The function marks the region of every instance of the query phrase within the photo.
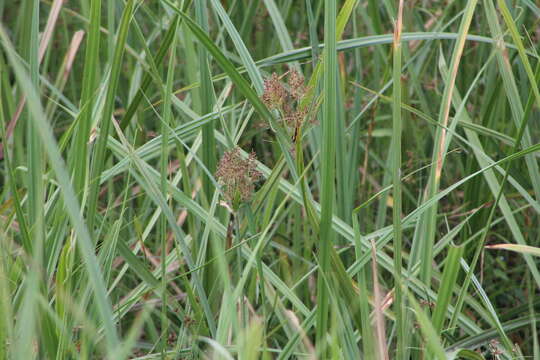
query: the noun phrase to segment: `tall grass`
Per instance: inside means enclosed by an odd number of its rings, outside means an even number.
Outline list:
[[[540,65],[538,52],[540,7],[531,0],[438,1],[306,0],[203,0],[39,2],[0,2],[0,231],[0,359],[316,359],[527,359],[540,357],[538,335],[540,320],[540,201],[539,151]]]
[[[325,1],[324,30],[325,47],[323,60],[324,64],[323,111],[321,130],[321,149],[320,166],[321,172],[320,177],[321,181],[320,196],[321,210],[319,232],[319,267],[317,293],[317,349],[320,356],[326,357],[327,353],[326,344],[326,337],[328,325],[328,311],[331,291],[328,284],[330,265],[330,250],[332,246],[334,237],[331,225],[334,205],[335,177],[335,168],[337,108],[337,66],[336,27],[337,5],[335,1],[330,0]]]

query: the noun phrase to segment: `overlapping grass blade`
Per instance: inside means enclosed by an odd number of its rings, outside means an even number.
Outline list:
[[[337,108],[337,70],[336,25],[337,7],[335,1],[327,0],[325,4],[325,20],[324,24],[325,36],[324,75],[322,132],[321,165],[320,175],[322,182],[320,191],[321,205],[321,213],[319,231],[319,247],[318,251],[319,269],[317,284],[318,305],[317,310],[317,351],[319,356],[324,357],[327,352],[326,343],[326,335],[328,330],[329,292],[325,279],[329,277],[330,271],[330,252],[333,245],[334,233],[331,225],[333,213],[335,178],[336,121],[335,116]]]
[[[111,354],[120,343],[112,319],[112,310],[94,252],[90,234],[81,216],[80,207],[64,163],[53,136],[52,131],[44,116],[36,91],[15,54],[13,49],[4,30],[0,28],[0,35],[3,47],[14,70],[19,84],[26,94],[28,107],[32,113],[33,125],[35,126],[60,186],[62,197],[72,224],[79,238],[77,242],[88,273],[89,280],[95,291],[94,295],[101,319],[105,327],[108,349]]]

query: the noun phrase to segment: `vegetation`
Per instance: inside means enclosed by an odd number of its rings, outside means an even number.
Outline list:
[[[11,0],[0,2],[0,359],[540,359],[540,125],[539,4],[530,0],[396,0],[209,0],[113,1]]]

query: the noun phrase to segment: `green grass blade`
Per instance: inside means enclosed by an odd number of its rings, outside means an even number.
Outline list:
[[[439,336],[443,330],[444,321],[447,315],[448,307],[451,301],[453,294],[453,289],[456,283],[458,276],[460,267],[459,262],[463,253],[464,248],[462,247],[451,246],[446,259],[444,270],[441,280],[435,307],[432,318],[433,328]]]
[[[237,30],[234,26],[226,11],[218,0],[211,0],[212,5],[220,18],[233,42],[251,81],[258,95],[262,95],[263,91],[263,78],[246,46]]]
[[[401,167],[402,157],[402,117],[401,102],[402,94],[401,79],[402,75],[401,71],[402,67],[401,61],[402,51],[401,35],[403,28],[403,0],[400,0],[397,18],[394,30],[393,57],[393,102],[392,111],[393,115],[392,132],[392,184],[393,204],[392,211],[394,242],[394,282],[395,300],[394,311],[396,315],[396,321],[395,326],[397,337],[396,358],[405,358],[405,340],[407,336],[405,324],[405,303],[402,293],[403,289],[403,285],[401,277],[402,259],[402,229],[401,225],[402,203]]]
[[[446,155],[446,147],[449,140],[445,129],[448,123],[456,80],[466,40],[476,7],[477,0],[468,1],[459,27],[458,37],[453,49],[451,62],[449,66],[449,71],[445,81],[445,86],[438,118],[438,122],[444,126],[445,128],[438,128],[436,134],[434,144],[432,161],[434,164],[431,169],[427,193],[428,193],[428,198],[433,196],[439,189],[444,162]],[[431,279],[431,263],[434,240],[436,234],[437,222],[437,203],[431,209],[423,218],[420,224],[421,237],[419,238],[421,242],[419,248],[421,252],[420,260],[422,265],[421,270],[421,278],[429,286]]]
[[[205,47],[199,46],[198,51],[199,73],[200,81],[199,98],[201,102],[199,112],[202,115],[212,112],[215,96],[212,82],[208,56]],[[202,127],[202,160],[208,170],[211,174],[215,173],[217,163],[214,134],[214,123],[210,122]],[[195,1],[196,20],[202,30],[208,32],[209,27],[208,22],[207,6],[206,1]],[[211,179],[205,174],[203,177],[203,186],[205,195],[208,199],[212,197],[214,187]]]
[[[437,332],[433,326],[428,316],[411,294],[408,294],[409,301],[413,308],[423,336],[425,340],[426,344],[425,344],[430,354],[432,359],[447,360],[446,354],[438,336]]]
[[[114,54],[111,66],[111,75],[109,81],[105,102],[101,119],[99,135],[92,158],[92,164],[90,174],[88,208],[87,212],[88,218],[88,226],[90,231],[94,231],[94,227],[98,204],[100,181],[104,167],[106,146],[111,127],[111,123],[115,104],[115,96],[117,91],[125,46],[130,24],[134,9],[135,0],[128,0],[123,12],[121,21],[119,27]]]
[[[75,190],[80,200],[82,197],[82,192],[84,184],[87,179],[88,165],[88,144],[92,123],[92,112],[98,86],[98,74],[100,66],[99,58],[100,46],[101,0],[90,1],[90,19],[84,63],[84,67],[80,105],[81,110],[76,121],[77,130],[74,137],[70,162],[73,173]]]
[[[96,303],[107,334],[106,338],[109,351],[113,352],[119,343],[119,339],[112,321],[112,311],[103,280],[94,252],[93,245],[87,228],[81,216],[80,207],[62,158],[57,146],[50,126],[46,121],[38,96],[22,66],[19,62],[4,30],[0,28],[0,35],[3,47],[16,76],[18,83],[27,95],[27,104],[32,114],[33,123],[38,133],[60,186],[62,197],[72,224],[79,238],[77,243],[84,261],[90,282],[93,286]]]
[[[319,356],[324,357],[327,352],[326,345],[326,334],[328,330],[328,300],[329,290],[324,279],[330,275],[330,253],[333,242],[334,236],[331,224],[333,214],[335,171],[335,162],[336,126],[335,117],[337,106],[337,70],[336,25],[337,8],[335,0],[325,1],[325,33],[324,40],[325,44],[324,69],[324,87],[323,94],[324,98],[322,127],[321,170],[320,176],[322,180],[321,191],[321,214],[319,230],[319,265],[320,269],[318,277],[317,294],[319,300],[317,311],[317,349]]]

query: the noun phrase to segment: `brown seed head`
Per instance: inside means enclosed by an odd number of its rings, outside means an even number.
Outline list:
[[[256,154],[253,152],[245,159],[241,157],[239,147],[225,152],[218,165],[216,176],[223,187],[223,194],[227,202],[228,202],[236,209],[238,201],[245,202],[249,201],[254,190],[254,184],[262,175],[257,169]]]
[[[298,110],[296,111],[292,111],[288,113],[284,120],[285,120],[288,126],[292,128],[296,128],[301,126],[303,122],[307,115],[307,111],[305,110]]]
[[[265,80],[264,85],[264,92],[262,96],[262,100],[269,109],[279,109],[284,102],[287,96],[287,92],[280,81],[279,76],[274,72],[271,77]]]
[[[302,99],[302,98],[305,94],[305,90],[304,79],[297,71],[293,69],[290,73],[288,80],[288,84],[290,88],[290,93],[293,98],[298,101]]]

